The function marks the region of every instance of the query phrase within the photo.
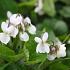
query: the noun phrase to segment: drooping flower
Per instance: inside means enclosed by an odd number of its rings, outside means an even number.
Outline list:
[[[38,44],[36,48],[36,52],[39,53],[49,53],[50,51],[49,44],[47,42],[48,37],[48,33],[46,32],[45,32],[42,37],[43,38],[35,37],[35,40]]]
[[[32,23],[31,25],[31,21],[29,17],[26,17],[24,20],[24,25],[26,26],[26,30],[31,34],[36,34],[36,28]]]
[[[37,5],[34,11],[40,15],[43,15],[44,14],[43,7],[43,0],[37,0]]]
[[[56,42],[55,45],[50,47],[50,52],[47,57],[49,61],[50,60],[53,60],[57,57],[58,58],[67,56],[66,55],[66,49],[65,44],[63,44],[59,41],[60,42]]]
[[[31,34],[36,34],[36,28],[32,23],[31,25],[31,21],[29,17],[26,17],[23,22],[22,24],[21,22],[22,30],[24,31],[20,32],[19,36],[21,41],[28,41],[29,40],[29,36],[27,32],[29,32]]]

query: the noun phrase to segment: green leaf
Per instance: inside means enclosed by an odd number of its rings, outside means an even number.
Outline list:
[[[5,46],[1,45],[0,46],[0,58],[3,58],[5,60],[11,60],[10,56],[14,56],[15,54],[15,52],[9,48]]]
[[[17,67],[15,63],[11,63],[3,70],[18,70],[18,65]]]
[[[59,62],[52,63],[52,66],[50,63],[49,68],[49,70],[53,70],[51,69],[58,70],[69,70],[69,69],[66,65],[62,64],[59,60]]]
[[[70,59],[65,59],[67,60],[63,60],[62,63],[67,66],[70,67]]]
[[[28,49],[24,46],[24,55],[26,56],[24,56],[28,62],[29,58],[29,53]]]
[[[63,8],[60,12],[61,15],[65,17],[70,17],[70,6],[67,6],[63,7]]]
[[[44,12],[51,16],[55,16],[56,13],[54,3],[56,1],[52,0],[44,0],[44,2],[43,6],[44,4],[43,8]]]
[[[14,51],[9,48],[5,46],[0,45],[0,58],[1,58],[7,61],[11,62],[15,62],[23,58],[24,56],[24,54],[23,53],[19,54],[16,55]]]
[[[4,70],[9,64],[9,63],[5,64],[0,64],[0,70]]]
[[[27,61],[29,60],[29,51],[28,50],[24,45],[23,49],[20,50],[19,53],[23,53],[24,57],[24,60]]]
[[[24,62],[29,65],[34,64],[40,63],[45,59],[47,58],[47,54],[35,54],[34,57],[30,57],[33,59],[31,60],[32,59],[28,60],[30,61]]]
[[[5,46],[0,45],[0,56],[8,56],[15,55],[15,52],[9,48]]]

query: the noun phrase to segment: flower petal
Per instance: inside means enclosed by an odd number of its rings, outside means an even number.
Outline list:
[[[49,33],[45,32],[42,37],[43,42],[46,42],[48,38],[48,34]]]
[[[14,32],[14,27],[15,26],[11,25],[6,29],[5,33],[10,34],[13,32]]]
[[[28,41],[29,39],[29,37],[27,33],[25,31],[23,34],[21,31],[19,36],[21,41]]]
[[[36,48],[36,52],[39,53],[44,53],[44,51],[43,46],[39,43]]]
[[[36,48],[36,52],[39,53],[45,53],[49,52],[49,50],[48,48],[47,50],[48,46],[45,46],[41,43],[39,43]]]
[[[57,53],[57,58],[64,57],[66,56],[66,52],[64,51],[60,51],[58,52]]]
[[[10,33],[10,37],[11,35],[14,39],[18,33],[19,30],[17,29],[19,28],[13,27],[13,31]]]
[[[7,20],[6,22],[2,22],[1,27],[1,28],[3,31],[4,32],[9,33],[13,30],[13,26],[11,25],[12,26],[7,26],[9,25],[9,21]]]
[[[24,19],[24,23],[29,24],[31,24],[31,21],[29,17],[27,17]]]
[[[44,43],[45,52],[48,53],[50,52],[50,48],[49,47],[50,45],[46,43]]]
[[[27,29],[30,34],[36,34],[36,27],[35,26],[31,24],[28,28],[29,29]]]
[[[47,59],[51,61],[55,59],[56,57],[56,55],[52,54],[53,55],[49,54],[47,55]]]
[[[35,37],[35,39],[34,39],[37,43],[41,43],[42,41],[39,37]]]
[[[7,16],[9,19],[12,15],[13,14],[9,11],[7,11]]]
[[[65,44],[61,44],[63,45],[60,45],[59,50],[57,52],[57,58],[61,57],[65,57],[66,55],[66,49]]]
[[[7,23],[6,22],[2,22],[1,27],[4,33],[10,34],[11,33],[14,32],[14,26],[13,25],[10,25],[8,24],[8,20]],[[9,25],[9,26],[8,25]]]
[[[19,25],[22,21],[23,18],[22,17],[20,14],[13,14],[10,18],[10,23],[14,25],[15,26]]]
[[[2,22],[1,27],[1,28],[3,31],[4,33],[7,29],[8,25],[8,19],[6,24],[6,22]]]
[[[2,43],[7,44],[10,40],[10,36],[4,33],[0,33],[0,40]]]

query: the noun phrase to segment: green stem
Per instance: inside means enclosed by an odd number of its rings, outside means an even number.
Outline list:
[[[36,70],[44,70],[47,66],[48,68],[48,66],[50,62],[45,58],[42,62],[38,67]]]
[[[64,43],[69,39],[70,35],[69,33],[64,40],[63,43]]]

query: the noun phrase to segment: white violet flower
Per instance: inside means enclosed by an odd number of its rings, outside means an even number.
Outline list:
[[[39,53],[49,53],[50,51],[49,44],[46,42],[48,38],[48,34],[49,33],[45,32],[42,37],[43,38],[35,37],[35,40],[38,44],[36,48],[36,52]]]
[[[6,22],[2,22],[1,27],[1,28],[3,32],[1,33],[0,34],[0,41],[5,44],[6,44],[10,41],[10,37],[11,37],[15,38],[18,33],[18,29],[12,25],[11,26],[8,19]]]
[[[26,30],[31,34],[36,34],[36,28],[32,23],[31,25],[31,21],[29,17],[26,17],[24,20],[24,25],[26,26]]]
[[[50,60],[53,60],[57,57],[58,58],[67,56],[66,55],[66,48],[64,43],[63,45],[60,41],[53,44],[55,44],[55,45],[50,47],[50,52],[47,57],[49,61]]]
[[[26,17],[24,20],[23,24],[22,22],[21,25],[23,30],[24,31],[20,32],[19,36],[21,41],[28,41],[29,40],[29,36],[27,32],[25,31],[27,31],[31,34],[36,34],[36,28],[32,23],[31,25],[31,21],[29,17]]]

